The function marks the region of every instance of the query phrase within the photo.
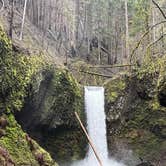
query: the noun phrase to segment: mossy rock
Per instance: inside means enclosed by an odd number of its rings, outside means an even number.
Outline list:
[[[29,56],[15,53],[12,48],[12,44],[11,42],[3,31],[1,27],[0,28],[0,69],[1,73],[0,78],[0,107],[1,113],[18,111],[22,108],[25,96],[26,96],[26,89],[30,82],[32,77],[44,64],[42,56],[39,55]]]
[[[107,125],[107,131],[109,148],[114,152],[113,147],[119,151],[116,150],[114,154],[117,157],[121,159],[124,157],[119,148],[112,145],[118,145],[118,141],[123,142],[124,146],[133,151],[133,156],[137,158],[141,157],[146,161],[150,161],[156,164],[160,160],[161,165],[164,166],[165,159],[164,158],[166,151],[166,142],[165,138],[166,134],[166,108],[163,103],[165,100],[164,93],[165,95],[165,72],[161,70],[163,66],[162,67],[151,70],[143,68],[139,69],[136,73],[128,77],[117,77],[107,82],[105,86],[106,88],[106,103]],[[119,87],[119,83],[126,86]],[[130,165],[128,160],[126,163]],[[119,157],[117,153],[121,154]]]
[[[79,85],[70,72],[64,69],[59,69],[52,67],[50,69],[44,70],[38,73],[34,78],[33,82],[30,87],[30,92],[27,98],[24,106],[21,112],[17,113],[16,117],[25,130],[38,140],[43,147],[51,154],[53,158],[59,161],[65,159],[69,161],[74,160],[81,158],[85,155],[86,147],[86,140],[84,136],[81,140],[82,133],[78,123],[75,116],[74,112],[76,112],[80,115],[81,119],[85,122],[85,116],[83,110],[83,97],[82,90]]]
[[[23,166],[30,165],[39,166],[40,164],[35,155],[36,151],[38,153],[40,152],[43,156],[43,161],[45,165],[57,165],[52,159],[48,153],[43,149],[33,140],[32,141],[36,148],[32,150],[26,138],[26,133],[24,133],[21,127],[15,119],[14,114],[15,112],[20,111],[24,103],[24,100],[28,93],[27,89],[31,82],[33,77],[45,64],[42,56],[29,56],[15,53],[13,49],[11,41],[10,41],[0,26],[0,71],[2,72],[0,76],[0,117],[1,122],[0,127],[0,132],[1,136],[0,141],[0,163],[6,165],[10,164],[14,164],[19,166]],[[2,121],[4,121],[3,118],[7,121],[6,125],[3,125]]]
[[[33,124],[33,128],[36,126],[41,125],[46,126],[49,128],[57,128],[57,127],[62,125],[73,126],[77,126],[76,124],[74,112],[78,112],[82,117],[83,113],[82,114],[83,107],[83,103],[81,91],[78,84],[71,74],[66,70],[56,69],[53,68],[49,70],[44,70],[38,73],[38,76],[35,77],[32,84],[31,84],[29,88],[30,88],[28,96],[26,99],[25,104],[22,110],[18,115],[18,119],[22,117],[23,115],[23,121],[25,121],[29,119],[30,125],[31,124]],[[29,125],[29,124],[23,124],[23,126],[26,125],[24,126]]]
[[[69,70],[73,73],[74,76],[81,85],[86,86],[100,86],[98,85],[102,86],[106,79],[105,78],[94,74],[95,75],[91,74],[90,75],[91,72],[94,73],[99,73],[103,74],[102,73],[101,69],[93,68],[91,68],[91,64],[89,64],[86,62],[82,60],[78,59],[74,60],[73,59],[70,65],[68,65]],[[90,72],[89,74],[88,72],[89,72]]]
[[[30,165],[39,166],[39,164],[35,157],[34,153],[31,149],[26,138],[26,133],[23,132],[20,126],[16,121],[13,115],[11,114],[5,116],[8,122],[8,124],[5,130],[6,131],[6,135],[1,138],[0,141],[0,147],[1,147],[7,150],[10,155],[13,162],[18,166],[23,166]],[[56,166],[58,164],[53,164],[54,162],[51,158],[49,154],[43,149],[34,141],[33,141],[35,145],[36,149],[35,151],[37,151],[37,150],[41,152],[45,155],[44,160],[48,165],[54,165]]]
[[[123,89],[124,91],[127,86],[126,83],[127,76],[123,75],[125,76],[114,77],[110,80],[108,80],[104,85],[106,90],[105,94],[106,92],[106,101],[109,102],[114,103],[119,96],[123,94]],[[110,82],[112,83],[107,83]]]

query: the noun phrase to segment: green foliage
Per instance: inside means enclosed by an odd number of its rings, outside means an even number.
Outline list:
[[[0,29],[0,109],[6,112],[7,111],[8,112],[18,110],[22,107],[24,97],[26,96],[26,88],[29,83],[31,80],[31,78],[37,71],[42,65],[42,57],[40,56],[31,56],[19,55],[13,52],[11,42],[7,37],[1,28]]]

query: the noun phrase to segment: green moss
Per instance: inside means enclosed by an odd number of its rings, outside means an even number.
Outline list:
[[[4,148],[9,154],[14,162],[18,166],[24,165],[28,165],[39,166],[39,163],[36,158],[35,153],[40,153],[44,154],[44,162],[50,165],[55,165],[49,154],[43,149],[34,141],[32,141],[35,146],[35,151],[32,150],[26,138],[26,133],[23,132],[20,126],[16,121],[13,114],[14,111],[18,111],[22,108],[25,96],[27,95],[27,88],[35,74],[46,65],[43,61],[43,56],[31,56],[21,55],[13,52],[11,42],[3,31],[0,26],[0,73],[1,71],[0,78],[0,115],[4,114],[3,115],[7,120],[8,124],[5,130],[3,135],[0,140],[0,147]]]
[[[157,161],[162,161],[164,155],[166,151],[166,129],[165,131],[166,123],[166,108],[164,104],[165,98],[165,91],[166,87],[165,85],[166,75],[165,56],[156,60],[155,63],[146,63],[132,75],[131,75],[130,79],[126,79],[118,77],[115,79],[113,79],[106,84],[106,98],[107,106],[106,111],[110,111],[109,114],[113,114],[113,112],[119,113],[120,115],[119,119],[112,122],[117,124],[115,128],[116,132],[110,135],[115,140],[120,140],[124,142],[132,149],[135,156],[140,157],[153,162]],[[119,98],[125,99],[125,105]],[[111,119],[108,125],[112,127]]]
[[[83,121],[85,121],[85,116],[83,112],[83,95],[81,90],[77,82],[68,70],[62,70],[58,69],[60,70],[53,71],[51,82],[48,89],[52,89],[52,95],[46,99],[47,103],[52,103],[52,104],[51,108],[47,110],[49,111],[53,111],[53,113],[50,113],[53,119],[55,114],[59,117],[60,121],[57,125],[57,130],[54,132],[58,134],[49,134],[44,137],[48,138],[44,146],[55,158],[56,160],[60,161],[64,160],[69,161],[79,159],[84,157],[85,153],[85,146],[86,144],[85,137],[82,138],[82,134],[81,130],[78,126],[78,124],[75,117],[74,112],[77,112],[80,116]],[[54,127],[55,120],[51,120],[50,123],[50,127],[51,129],[53,125]]]
[[[88,74],[88,72],[101,73],[101,69],[93,68],[91,68],[91,65],[81,60],[75,59],[77,60],[74,60],[69,68],[74,75],[74,76],[81,85],[88,86],[88,85],[91,86],[97,86],[101,85],[101,87],[106,79],[104,77],[96,76],[98,75]],[[86,72],[81,72],[81,71],[85,71]]]
[[[56,94],[55,98],[54,99],[54,104],[53,109],[58,112],[59,110],[62,112],[78,112],[80,115],[82,111],[82,98],[80,89],[78,84],[72,75],[66,70],[59,70],[55,72],[53,76],[52,82],[54,89],[54,94]]]
[[[12,51],[12,46],[11,42],[7,37],[1,28],[0,29],[0,69],[1,73],[0,78],[0,109],[6,111],[4,112],[16,111],[20,110],[22,106],[24,98],[26,95],[26,89],[31,80],[32,76],[44,65],[43,60],[41,56],[33,56],[19,55]]]
[[[123,94],[123,90],[124,91],[126,87],[126,83],[125,79],[127,78],[123,78],[123,79],[120,77],[116,77],[108,81],[111,83],[106,82],[108,83],[105,83],[106,94],[107,102],[115,102],[118,97]]]
[[[30,165],[38,166],[39,164],[37,160],[36,162],[35,154],[33,153],[40,153],[44,154],[44,159],[45,163],[49,163],[47,164],[53,163],[53,162],[49,154],[43,149],[34,141],[33,142],[33,143],[35,147],[35,152],[32,151],[26,139],[26,133],[23,132],[21,128],[15,120],[14,116],[11,114],[9,115],[5,115],[6,118],[8,122],[8,125],[6,129],[6,135],[4,136],[0,139],[0,146],[6,149],[7,149],[13,160],[16,164],[18,166],[32,164]],[[57,165],[55,164],[54,164],[55,166]]]
[[[53,67],[42,71],[39,75],[40,75],[33,84],[34,93],[32,95],[28,96],[26,104],[28,104],[24,108],[28,115],[29,107],[33,118],[31,119],[36,119],[36,123],[30,120],[33,125],[34,123],[34,131],[31,130],[33,137],[38,139],[40,142],[41,138],[45,138],[45,141],[41,141],[40,143],[43,147],[49,151],[53,158],[57,161],[66,159],[67,160],[73,160],[81,158],[85,153],[84,147],[86,147],[86,141],[85,143],[86,138],[82,136],[81,130],[75,116],[74,112],[76,112],[80,115],[81,119],[85,122],[85,118],[83,110],[83,91],[73,76],[70,72],[64,69],[58,69]],[[26,120],[23,119],[23,122],[26,123]],[[28,125],[27,130],[30,129]],[[34,83],[37,81],[39,83]]]
[[[85,157],[86,149],[85,142],[85,138],[81,135],[84,134],[80,131],[75,129],[61,129],[61,131],[59,131],[57,135],[47,136],[49,135],[45,136],[48,138],[45,143],[44,146],[45,147],[51,152],[51,155],[55,157],[56,161],[61,162],[70,162],[76,160],[82,159]]]
[[[149,109],[149,104],[146,102],[141,102],[135,109],[135,110],[132,114],[130,111],[130,117],[132,117],[121,129],[119,133],[116,137],[127,140],[127,144],[131,147],[134,153],[135,154],[140,157],[140,156],[146,159],[147,160],[156,160],[160,158],[165,151],[165,147],[164,146],[162,146],[166,144],[165,138],[166,134],[165,136],[164,126],[166,126],[166,117],[164,113],[165,112],[156,111]],[[155,158],[152,157],[156,156],[155,157]]]
[[[159,155],[160,156],[159,152],[163,149],[165,148],[161,147],[164,145],[163,141],[159,139],[153,134],[149,132],[145,131],[144,134],[142,131],[142,135],[141,137],[137,137],[137,139],[133,140],[131,143],[134,145],[133,148],[135,152],[138,156],[141,156],[147,159],[147,160],[152,158],[152,156],[156,158],[154,159],[158,159]],[[139,138],[139,142],[138,140]]]

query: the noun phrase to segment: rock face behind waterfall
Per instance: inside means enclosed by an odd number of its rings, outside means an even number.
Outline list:
[[[82,95],[77,83],[70,73],[65,70],[53,69],[41,71],[35,77],[33,83],[29,86],[30,92],[26,100],[23,110],[16,116],[18,120],[21,124],[23,128],[35,138],[52,156],[52,157],[58,161],[62,160],[64,161],[78,159],[83,157],[85,152],[85,140],[82,136],[82,134],[74,115],[74,111],[78,111],[80,115],[83,119],[82,111],[83,105]]]
[[[107,126],[107,130],[109,149],[111,149],[111,154],[118,158],[126,160],[127,165],[137,164],[141,163],[140,157],[144,162],[149,161],[155,165],[160,164],[161,166],[165,166],[166,160],[166,103],[165,105],[166,97],[166,72],[164,63],[160,68],[160,70],[157,69],[156,71],[143,68],[144,69],[139,69],[135,75],[127,75],[123,74],[114,78],[110,80],[105,84],[106,90],[106,104]],[[131,162],[134,158],[135,162]]]

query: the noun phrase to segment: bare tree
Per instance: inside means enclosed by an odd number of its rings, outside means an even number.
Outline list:
[[[128,19],[128,0],[125,0],[125,19],[126,33],[126,59],[128,62],[129,54],[129,32]]]
[[[10,13],[10,21],[9,34],[9,35],[12,40],[13,34],[13,24],[14,10],[14,0],[11,0],[10,4],[11,2]]]
[[[24,8],[22,20],[21,30],[20,35],[20,40],[22,40],[23,35],[23,31],[25,19],[26,11],[27,4],[27,0],[25,0],[24,3]]]

